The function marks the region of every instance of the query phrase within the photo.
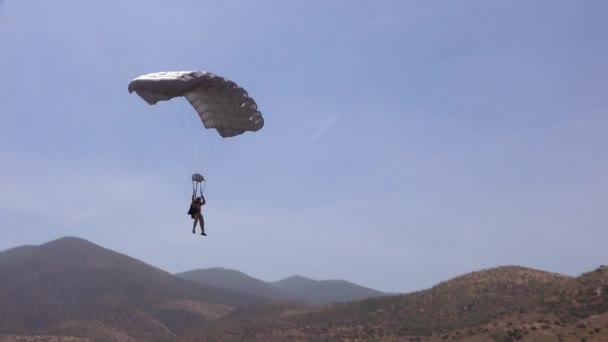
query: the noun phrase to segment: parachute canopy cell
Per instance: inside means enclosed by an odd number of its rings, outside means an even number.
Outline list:
[[[209,72],[203,71],[170,71],[147,74],[140,76],[131,81],[128,87],[129,93],[135,92],[149,104],[153,105],[160,101],[166,101],[176,97],[185,97],[197,112],[205,128],[209,129],[214,128],[223,138],[236,136],[247,131],[258,132],[264,125],[264,120],[254,99],[248,95],[247,91],[239,86],[234,82]]]

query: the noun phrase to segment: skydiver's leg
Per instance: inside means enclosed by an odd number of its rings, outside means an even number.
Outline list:
[[[198,221],[198,215],[196,215],[194,216],[193,225],[192,231],[193,235],[195,233],[195,229]]]
[[[207,236],[206,235],[204,227],[204,218],[202,214],[199,214],[199,220],[201,221],[199,221],[201,228],[201,235]]]

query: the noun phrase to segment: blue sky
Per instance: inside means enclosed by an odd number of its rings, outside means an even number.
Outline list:
[[[44,242],[67,235],[78,236],[173,272],[217,266],[237,269],[265,280],[276,280],[296,273],[318,279],[344,279],[388,291],[414,291],[463,273],[489,267],[515,264],[575,275],[608,262],[608,170],[607,21],[608,2],[602,1],[469,1],[447,2],[417,1],[121,1],[12,1],[2,3],[0,14],[0,249]],[[183,98],[150,106],[126,90],[130,80],[142,74],[167,70],[208,70],[238,82],[256,99],[266,121],[263,130],[224,140],[213,130],[206,130]],[[191,219],[186,214],[191,189],[190,174],[197,171],[207,174],[207,238],[191,235]]]

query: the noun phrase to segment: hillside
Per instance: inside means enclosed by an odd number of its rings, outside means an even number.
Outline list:
[[[340,290],[358,288],[354,284],[338,281],[319,281],[296,276],[272,283],[263,282],[239,272],[217,268],[175,276],[137,260],[77,238],[64,238],[38,246],[23,246],[0,252],[0,341],[85,341],[88,336],[100,341],[172,340],[197,341],[327,341],[340,340],[365,341],[519,341],[608,341],[608,266],[573,277],[516,266],[507,266],[472,272],[440,283],[426,290],[395,296],[382,296],[321,306],[279,298],[272,301],[264,300],[278,291],[289,298],[296,293],[300,298],[309,291],[319,298],[318,290],[335,298]],[[200,285],[186,278],[202,274],[207,285]],[[265,294],[256,297],[250,293]]]
[[[59,335],[86,336],[90,328],[111,335],[117,332],[123,335],[143,339],[153,336],[170,336],[197,328],[206,322],[222,317],[240,306],[261,302],[260,298],[223,289],[199,286],[129,257],[98,246],[85,240],[70,237],[57,240],[38,246],[28,246],[11,249],[0,253],[0,273],[2,277],[0,290],[0,334],[42,334],[50,331]]]
[[[435,331],[450,331],[461,327],[478,325],[512,312],[525,312],[534,310],[559,293],[561,287],[571,278],[561,275],[518,267],[501,267],[470,273],[439,284],[427,290],[399,296],[372,299],[332,306],[320,312],[302,317],[301,322],[314,322],[320,325],[357,326],[362,325],[409,335],[429,334]]]
[[[579,341],[583,337],[590,339],[605,336],[608,299],[608,269],[602,268],[575,278],[526,268],[509,266],[474,272],[446,281],[426,290],[404,295],[368,299],[297,312],[290,308],[283,311],[244,320],[238,315],[239,311],[216,322],[210,330],[191,335],[188,340],[203,338],[216,341],[219,336],[230,336],[234,339],[223,340],[271,341],[290,340],[357,340],[408,341],[454,339],[472,341],[510,341],[525,337],[529,340],[559,340],[558,335]]]

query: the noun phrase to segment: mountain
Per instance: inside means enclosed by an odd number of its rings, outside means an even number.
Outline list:
[[[24,246],[0,252],[0,304],[0,334],[42,334],[50,332],[55,335],[79,336],[100,335],[107,336],[106,340],[147,339],[154,337],[172,337],[224,316],[239,307],[261,302],[261,298],[220,288],[200,286],[184,280],[135,259],[112,251],[78,238],[67,237],[38,246]]]
[[[367,298],[385,296],[385,293],[372,289],[341,280],[314,280],[299,276],[293,276],[270,284],[279,289],[293,300],[297,300],[313,304],[326,304],[352,301]]]
[[[408,294],[368,299],[313,308],[301,308],[287,307],[282,310],[273,309],[245,319],[240,309],[213,323],[208,330],[191,334],[183,340],[268,341],[299,340],[317,340],[438,341],[449,340],[476,341],[513,341],[517,340],[544,341],[604,341],[608,340],[608,268],[604,267],[584,274],[576,278],[517,266],[506,266],[469,273],[439,284],[429,289]]]
[[[179,277],[189,280],[201,285],[220,287],[269,299],[297,301],[310,304],[326,304],[356,300],[372,297],[385,296],[385,293],[341,280],[326,280],[318,281],[299,276],[294,276],[275,282],[265,282],[238,271],[221,268],[209,268],[175,274]]]
[[[326,305],[280,300],[269,301],[262,298],[276,295],[303,298],[310,290],[316,301],[323,297],[315,291],[338,298],[338,291],[361,290],[359,286],[341,281],[319,281],[296,276],[268,283],[235,271],[218,268],[187,273],[188,277],[203,273],[205,282],[215,281],[216,286],[202,285],[173,275],[137,260],[71,236],[38,246],[23,246],[0,252],[0,341],[169,341],[370,341],[506,341],[608,341],[608,267],[603,266],[575,277],[515,266],[505,266],[473,272],[442,282],[428,289],[407,294],[381,296]]]
[[[286,299],[287,295],[275,287],[261,280],[252,277],[239,271],[222,268],[216,268],[200,269],[176,274],[176,276],[202,285],[219,287],[250,294],[261,297],[271,299]]]
[[[404,295],[372,299],[332,306],[319,314],[302,317],[302,321],[315,322],[321,326],[330,325],[344,326],[353,325],[361,325],[392,332],[396,334],[421,335],[430,334],[436,331],[449,331],[469,326],[475,326],[503,316],[509,313],[523,313],[546,308],[545,304],[558,294],[571,278],[562,275],[519,267],[508,266],[474,272],[441,283],[429,289]]]

